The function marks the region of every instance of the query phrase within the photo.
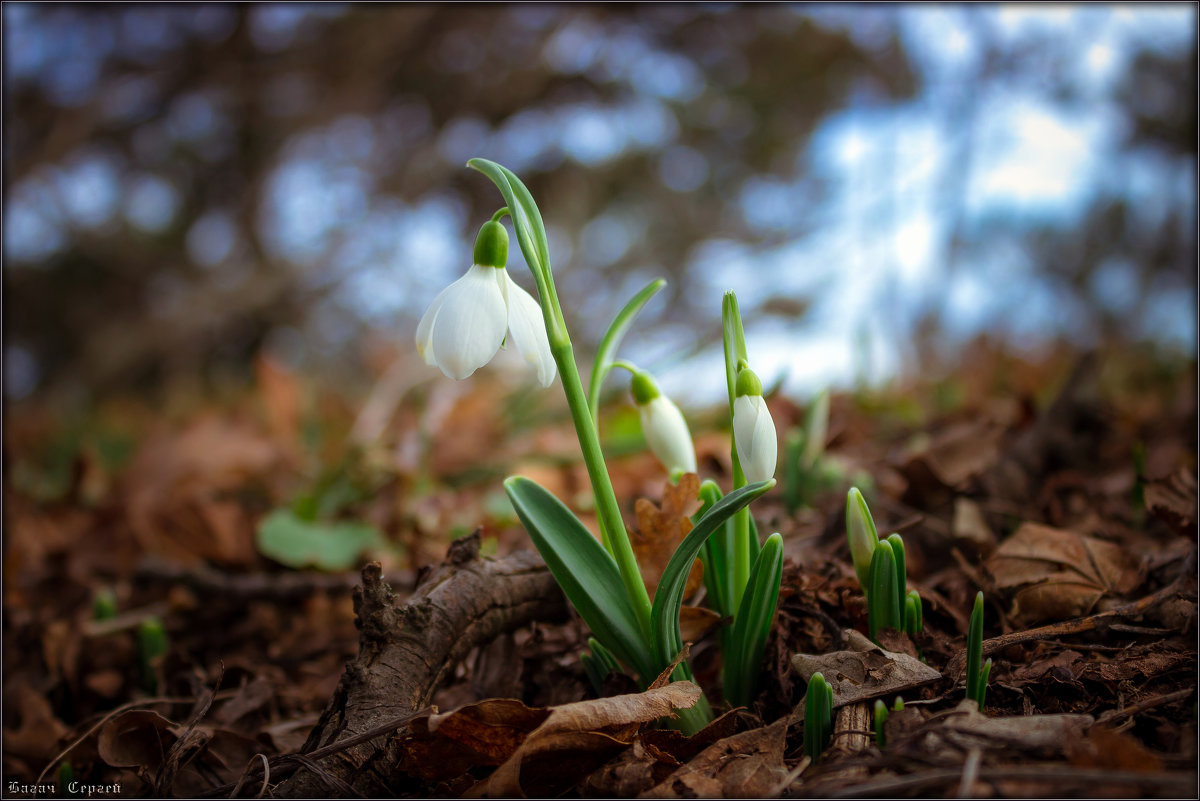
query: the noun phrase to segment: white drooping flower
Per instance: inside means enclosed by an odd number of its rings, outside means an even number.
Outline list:
[[[556,370],[540,305],[508,275],[505,267],[507,256],[507,234],[497,221],[483,225],[476,242],[474,263],[466,274],[437,295],[420,321],[416,334],[416,349],[428,365],[437,366],[449,378],[464,379],[491,360],[505,343],[509,333],[519,353],[537,369],[539,384],[547,387],[553,380]]]
[[[697,466],[693,443],[688,426],[679,408],[668,398],[659,391],[653,380],[646,372],[635,372],[631,385],[631,390],[637,406],[643,434],[651,451],[669,472],[681,471],[695,474]]]
[[[733,414],[734,439],[739,461],[746,480],[751,483],[773,479],[777,463],[778,444],[775,426],[762,394],[761,382],[751,370],[744,368],[738,373]]]

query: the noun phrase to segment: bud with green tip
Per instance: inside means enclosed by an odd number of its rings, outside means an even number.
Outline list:
[[[870,564],[879,540],[874,522],[864,497],[857,487],[852,487],[847,494],[846,513],[846,530],[850,553],[855,570],[863,590],[868,592]]]
[[[763,390],[761,382],[755,373],[746,366],[737,373],[733,418],[735,446],[740,464],[747,482],[753,483],[773,478],[777,466],[778,446],[775,426],[762,394]]]
[[[806,694],[805,726],[803,748],[806,755],[815,760],[826,747],[832,730],[832,709],[833,691],[820,672],[815,672],[810,679]]]
[[[697,469],[694,447],[687,424],[680,410],[671,400],[661,393],[653,379],[648,373],[639,370],[633,373],[631,389],[638,411],[644,437],[652,452],[670,473],[678,471],[695,473]]]

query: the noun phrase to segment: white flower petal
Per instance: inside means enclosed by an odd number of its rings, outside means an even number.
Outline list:
[[[644,436],[651,450],[668,471],[680,470],[695,473],[697,468],[693,442],[686,421],[677,406],[667,396],[659,395],[645,404],[638,404],[638,410]]]
[[[473,265],[464,277],[455,282],[443,292],[444,298],[430,327],[429,340],[434,362],[449,378],[464,379],[492,359],[503,341],[508,321],[508,315],[503,296],[493,274],[496,268]]]
[[[418,353],[429,366],[436,366],[432,349],[432,334],[438,313],[451,287],[447,287],[437,295],[421,319],[416,332],[416,348]]]
[[[539,383],[544,387],[550,386],[557,371],[548,340],[545,323],[541,308],[535,299],[511,279],[504,270],[508,308],[508,327],[518,351],[529,363],[537,367]]]
[[[752,483],[773,478],[777,464],[777,437],[774,423],[761,395],[744,395],[735,399],[733,424],[736,449],[743,472],[748,482]]]

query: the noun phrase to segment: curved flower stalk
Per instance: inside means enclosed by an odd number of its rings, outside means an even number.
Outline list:
[[[508,333],[524,359],[537,368],[538,382],[545,388],[553,381],[556,370],[539,304],[508,275],[506,268],[508,245],[507,232],[497,220],[508,211],[503,209],[481,228],[476,240],[473,265],[466,274],[437,295],[417,326],[416,348],[427,364],[438,367],[449,378],[464,379],[491,360],[505,343]]]
[[[631,382],[631,391],[637,407],[644,437],[652,452],[670,473],[684,472],[696,473],[697,465],[694,447],[689,429],[681,411],[670,399],[661,393],[653,379],[648,373],[639,370],[634,372]]]

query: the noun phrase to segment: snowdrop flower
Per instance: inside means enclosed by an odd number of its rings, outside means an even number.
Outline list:
[[[636,403],[644,436],[652,452],[671,474],[677,471],[695,473],[697,468],[695,453],[689,429],[679,408],[668,398],[662,394],[649,374],[641,370],[633,373],[631,390]]]
[[[734,440],[739,461],[747,481],[753,483],[773,478],[776,469],[778,445],[775,426],[762,395],[761,380],[748,368],[742,368],[737,377],[733,417]]]
[[[439,367],[447,377],[462,380],[491,360],[505,343],[509,333],[520,354],[537,369],[539,382],[544,388],[554,380],[556,368],[550,348],[541,308],[534,298],[514,282],[506,271],[508,236],[502,224],[493,219],[482,227],[475,243],[473,265],[466,274],[437,295],[419,323],[416,334],[416,349],[428,365]]]
[[[866,589],[869,585],[869,576],[870,564],[879,540],[876,527],[863,496],[857,487],[852,487],[848,492],[846,506],[846,527],[848,544],[853,564],[861,586]]]

